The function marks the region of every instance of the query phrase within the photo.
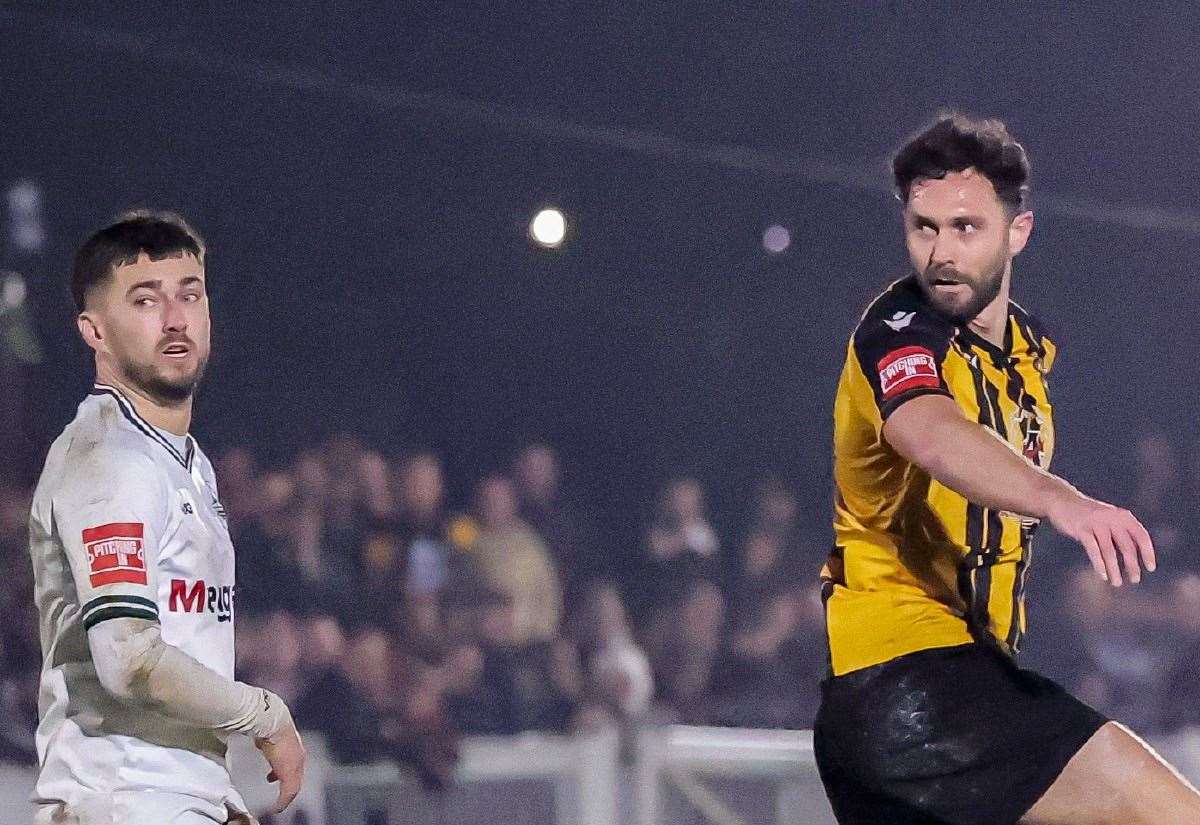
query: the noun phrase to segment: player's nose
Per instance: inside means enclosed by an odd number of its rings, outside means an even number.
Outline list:
[[[947,233],[939,233],[932,246],[930,253],[929,265],[934,266],[939,266],[952,265],[955,263],[954,254],[951,241]]]
[[[169,332],[178,332],[185,331],[188,325],[186,315],[180,302],[172,300],[168,300],[163,302],[163,330]]]

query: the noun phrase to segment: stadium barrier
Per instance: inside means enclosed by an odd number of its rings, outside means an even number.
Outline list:
[[[471,825],[743,825],[747,823],[787,823],[791,825],[832,825],[833,820],[820,785],[812,755],[812,734],[807,731],[772,731],[672,726],[642,729],[624,739],[616,730],[575,737],[532,733],[511,737],[468,737],[463,744],[454,788],[442,794],[427,793],[407,772],[390,763],[354,766],[330,766],[319,739],[308,734],[310,764],[305,789],[292,810],[274,821],[279,825]],[[262,780],[266,767],[255,752],[237,749],[230,763],[252,808],[265,810],[273,792]]]
[[[754,823],[829,825],[833,820],[816,774],[811,732],[670,726],[643,729],[624,739],[615,731],[573,737],[529,733],[513,737],[471,737],[464,741],[454,789],[442,794],[427,793],[409,773],[390,763],[344,766],[331,763],[318,736],[305,734],[310,756],[305,787],[295,804],[273,825],[636,825],[747,825]],[[255,811],[267,810],[275,794],[265,780],[266,764],[246,739],[239,738],[231,753],[231,768],[248,803]],[[31,769],[0,765],[0,824],[17,825],[31,821],[32,807],[27,801],[37,773]],[[1193,782],[1200,776],[1200,728],[1154,739],[1153,744]]]

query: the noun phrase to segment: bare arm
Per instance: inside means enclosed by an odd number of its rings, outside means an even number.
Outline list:
[[[966,418],[953,400],[940,394],[916,397],[896,409],[883,425],[883,437],[899,454],[928,473],[930,477],[981,506],[1049,521],[1058,531],[1082,544],[1097,573],[1116,587],[1123,583],[1118,557],[1123,558],[1127,577],[1134,583],[1139,582],[1141,566],[1151,571],[1155,568],[1154,549],[1148,533],[1131,513],[1082,494],[1062,479],[1033,465],[990,430]]]

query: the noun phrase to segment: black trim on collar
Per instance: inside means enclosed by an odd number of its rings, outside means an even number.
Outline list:
[[[994,364],[999,367],[1004,366],[1013,351],[1013,327],[1014,315],[1011,310],[1006,318],[1004,347],[999,347],[970,328],[965,324],[958,326],[959,337],[969,344],[981,348],[991,356]]]
[[[94,396],[105,395],[113,397],[125,418],[145,435],[160,445],[186,470],[190,472],[195,451],[194,442],[190,435],[186,436],[187,440],[187,448],[186,455],[182,455],[161,433],[156,427],[143,419],[129,401],[119,390],[107,385],[95,384],[89,394]]]

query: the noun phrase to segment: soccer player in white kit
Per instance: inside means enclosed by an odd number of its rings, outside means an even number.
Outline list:
[[[234,680],[234,554],[211,465],[189,434],[193,394],[210,352],[210,324],[203,241],[180,217],[169,213],[136,212],[95,233],[77,252],[71,277],[80,334],[95,354],[96,386],[50,450],[35,495],[29,526],[43,656],[37,737],[40,772],[34,795],[38,822],[80,825],[197,825],[253,821],[231,782],[226,763],[226,741],[233,734],[250,734],[272,767],[268,779],[280,782],[277,810],[285,808],[300,790],[305,752],[286,705],[275,694]]]

